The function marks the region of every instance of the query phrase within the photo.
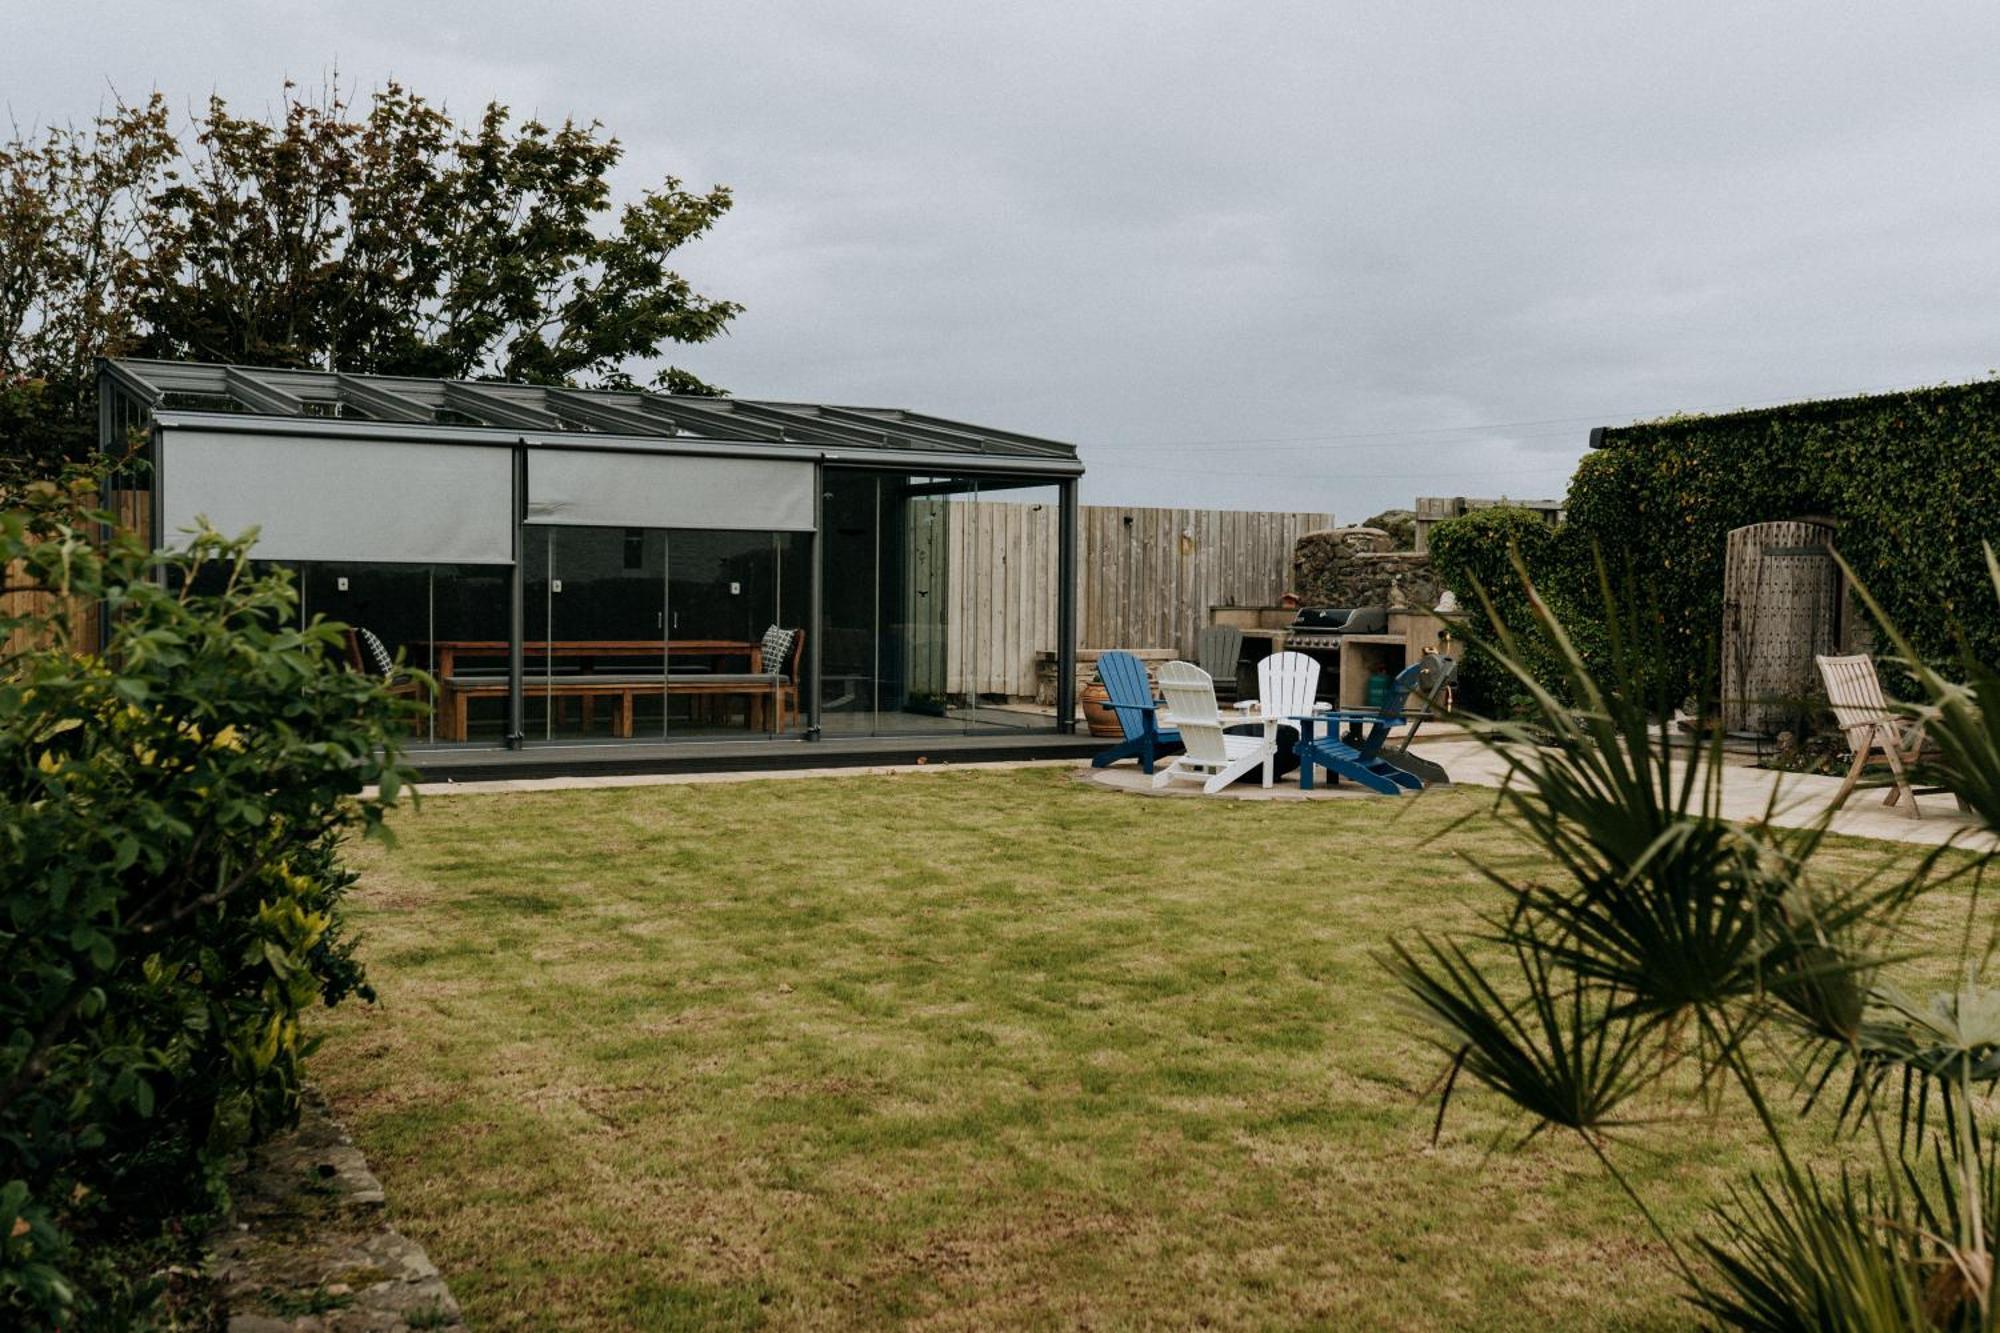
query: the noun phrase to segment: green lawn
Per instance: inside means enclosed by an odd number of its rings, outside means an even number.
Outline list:
[[[1687,1327],[1656,1245],[1580,1145],[1540,1140],[1522,1152],[1488,1152],[1509,1121],[1491,1095],[1466,1095],[1431,1146],[1435,1055],[1414,1038],[1370,955],[1392,931],[1464,925],[1489,898],[1458,853],[1530,865],[1485,816],[1479,793],[1302,804],[1139,799],[1081,785],[1064,770],[1034,769],[440,798],[397,820],[397,848],[363,847],[355,912],[381,1003],[332,1013],[315,1073],[385,1179],[396,1224],[429,1247],[477,1328],[1176,1326],[1531,1329]],[[1684,1230],[1750,1157],[1737,1115],[1680,1127],[1622,1150],[1636,1183]],[[1857,872],[1883,853],[1859,844],[1839,854]]]

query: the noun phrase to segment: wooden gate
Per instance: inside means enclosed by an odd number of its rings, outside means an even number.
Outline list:
[[[1833,529],[1824,524],[1801,521],[1757,523],[1731,531],[1726,540],[1722,638],[1722,705],[1725,730],[1770,734],[1794,725],[1816,685],[1815,654],[1832,652],[1839,641],[1840,579],[1832,548]]]

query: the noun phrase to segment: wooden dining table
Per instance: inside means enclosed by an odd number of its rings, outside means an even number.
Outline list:
[[[525,659],[541,659],[541,679],[523,684],[524,693],[578,699],[588,728],[595,700],[604,697],[614,703],[613,730],[622,739],[633,735],[633,699],[641,694],[743,694],[751,697],[750,724],[755,727],[762,702],[756,684],[724,672],[706,680],[702,671],[674,671],[674,658],[745,658],[744,677],[762,673],[761,642],[727,639],[526,640],[522,646]],[[498,697],[507,694],[508,682],[504,676],[462,674],[461,667],[467,659],[504,658],[511,652],[509,641],[460,639],[409,644],[410,651],[427,657],[440,691],[439,735],[443,740],[467,740],[469,701],[476,697]],[[662,662],[658,675],[617,668],[599,670],[610,661],[642,657]],[[559,660],[571,669],[558,677],[550,668]]]

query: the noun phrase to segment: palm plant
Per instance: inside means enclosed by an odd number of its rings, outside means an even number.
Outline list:
[[[1507,766],[1500,813],[1555,863],[1555,882],[1480,867],[1498,895],[1477,929],[1461,936],[1393,940],[1381,959],[1448,1065],[1437,1124],[1466,1078],[1490,1088],[1527,1115],[1531,1129],[1576,1134],[1614,1178],[1665,1245],[1694,1305],[1718,1325],[1745,1330],[1994,1328],[1992,1220],[2000,1213],[2000,1170],[1978,1098],[2000,1079],[2000,992],[1984,980],[1995,941],[1975,939],[1979,881],[1990,856],[1948,848],[1850,884],[1814,869],[1826,823],[1798,831],[1722,818],[1720,736],[1678,758],[1660,722],[1671,710],[1647,692],[1648,622],[1598,569],[1610,630],[1594,665],[1578,650],[1516,561],[1534,624],[1511,627],[1486,603],[1494,633],[1485,646],[1533,704],[1527,717],[1472,726]],[[1775,1166],[1745,1180],[1715,1209],[1717,1225],[1690,1248],[1667,1231],[1606,1150],[1621,1133],[1675,1099],[1694,1097],[1710,1110],[1741,1101],[1769,1141]],[[1917,663],[1900,642],[1918,684],[1944,779],[1991,831],[2000,831],[2000,674],[1968,659],[1949,680]],[[1947,883],[1970,884],[1955,989],[1918,1002],[1892,983],[1905,916],[1913,901]],[[1801,1157],[1793,1139],[1817,1116],[1864,1149],[1846,1168],[1832,1172]]]

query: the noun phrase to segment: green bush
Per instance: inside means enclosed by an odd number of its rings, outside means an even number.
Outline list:
[[[1517,558],[1541,595],[1563,602],[1571,580],[1565,532],[1547,523],[1537,512],[1507,505],[1476,510],[1434,525],[1429,536],[1429,551],[1438,579],[1458,597],[1466,645],[1457,683],[1459,706],[1486,716],[1514,716],[1530,702],[1521,684],[1498,664],[1493,652],[1502,624],[1520,632],[1532,629],[1529,593],[1514,563]],[[1521,645],[1534,667],[1549,666],[1541,645],[1533,640]]]
[[[1583,458],[1568,490],[1568,528],[1578,550],[1597,544],[1614,564],[1629,559],[1643,569],[1646,586],[1663,614],[1665,671],[1680,695],[1713,691],[1708,661],[1721,624],[1725,536],[1732,528],[1763,521],[1825,516],[1837,524],[1836,547],[1927,662],[1945,662],[1958,654],[1960,636],[1980,660],[2000,660],[2000,613],[1986,580],[1980,544],[2000,534],[2000,380],[1857,399],[1802,403],[1712,417],[1679,417],[1607,431],[1604,446]]]
[[[60,594],[50,606],[0,613],[0,773],[6,801],[0,832],[0,1325],[124,1326],[149,1298],[145,1266],[221,1197],[222,1169],[235,1149],[293,1120],[310,1044],[299,1023],[308,1007],[367,990],[340,923],[339,901],[349,884],[335,846],[349,831],[376,831],[403,778],[396,742],[403,705],[342,664],[340,627],[320,622],[301,630],[289,575],[252,576],[244,543],[203,532],[184,554],[155,557],[128,534],[99,539],[105,517],[84,508],[85,485],[26,487],[0,513],[0,560],[10,579]],[[103,652],[80,654],[81,619],[104,608],[110,628]]]

